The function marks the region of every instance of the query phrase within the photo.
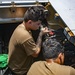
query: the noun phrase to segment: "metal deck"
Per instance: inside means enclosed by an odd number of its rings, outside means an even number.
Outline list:
[[[49,0],[49,1],[55,10],[60,16],[61,18],[64,22],[70,29],[74,34],[75,36],[75,0]]]

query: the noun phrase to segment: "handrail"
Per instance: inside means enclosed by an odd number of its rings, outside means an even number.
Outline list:
[[[42,0],[37,1],[36,0],[32,1],[4,1],[0,2],[0,8],[4,8],[13,7],[11,6],[15,5],[15,7],[25,7],[36,6],[34,5],[38,2],[39,3],[47,3],[48,1],[49,0],[40,1]]]
[[[0,24],[5,23],[11,23],[22,22],[23,20],[23,18],[0,18]]]

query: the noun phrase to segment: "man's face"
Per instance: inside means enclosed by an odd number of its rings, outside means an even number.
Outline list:
[[[35,30],[39,29],[39,28],[41,25],[41,21],[35,21],[37,22],[32,21],[31,22],[30,26],[31,30]]]

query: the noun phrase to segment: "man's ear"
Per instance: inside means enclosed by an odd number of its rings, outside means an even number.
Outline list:
[[[59,53],[58,58],[61,58],[62,54],[63,53]]]
[[[32,24],[32,21],[30,20],[29,19],[28,24]]]
[[[58,55],[59,61],[60,59],[60,64],[63,64],[64,60],[63,57],[63,53],[61,53]]]

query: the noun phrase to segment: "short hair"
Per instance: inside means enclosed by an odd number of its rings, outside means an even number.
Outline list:
[[[24,21],[27,22],[29,20],[35,21],[33,22],[40,20],[41,22],[44,18],[45,19],[46,16],[44,12],[45,9],[44,6],[33,6],[29,8],[25,13],[24,17]]]
[[[54,59],[58,57],[59,53],[64,53],[64,47],[59,43],[61,42],[58,42],[55,38],[51,39],[53,38],[50,38],[46,39],[43,43],[42,47],[43,51],[42,49],[43,53],[44,59]]]

